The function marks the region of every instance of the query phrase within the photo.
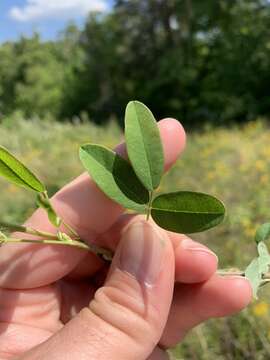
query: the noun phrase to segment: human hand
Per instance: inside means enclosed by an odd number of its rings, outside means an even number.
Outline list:
[[[116,251],[111,267],[93,254],[75,248],[27,244],[5,245],[0,249],[0,354],[1,360],[14,358],[22,360],[63,359],[159,360],[168,359],[164,349],[178,343],[191,328],[209,318],[229,315],[238,311],[248,304],[251,298],[251,290],[248,281],[242,278],[222,277],[215,274],[218,259],[209,249],[183,235],[167,232],[137,216],[123,214],[124,209],[106,197],[89,178],[85,173],[65,187],[53,197],[53,204],[60,216],[73,226],[84,240]],[[184,130],[176,120],[166,119],[158,123],[164,147],[166,170],[174,163],[186,144]],[[39,208],[27,222],[30,226],[46,231],[54,231],[44,211]],[[125,155],[124,145],[120,145],[116,150]]]

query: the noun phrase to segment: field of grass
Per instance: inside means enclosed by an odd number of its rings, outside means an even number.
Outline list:
[[[183,189],[207,192],[217,196],[225,203],[227,210],[227,217],[224,224],[203,234],[197,235],[193,237],[205,243],[219,255],[219,267],[245,267],[255,253],[253,237],[257,225],[270,219],[270,130],[264,122],[258,120],[241,128],[225,129],[206,129],[202,132],[190,134],[186,151],[170,173],[164,177],[161,187],[162,191]],[[112,147],[122,138],[122,133],[114,123],[102,128],[97,127],[90,123],[75,125],[50,122],[14,120],[5,122],[0,128],[0,144],[5,146],[34,170],[47,185],[51,194],[83,171],[78,159],[78,148],[81,143],[96,142]],[[260,299],[239,315],[226,319],[212,320],[196,328],[186,338],[184,342],[175,349],[172,354],[173,359],[229,360],[234,359],[270,359],[270,289],[265,288],[261,293]],[[0,180],[0,212],[2,220],[21,222],[35,209],[35,200],[33,194]]]

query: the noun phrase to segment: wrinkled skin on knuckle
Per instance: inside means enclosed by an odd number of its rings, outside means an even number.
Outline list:
[[[148,347],[153,349],[159,339],[159,315],[158,311],[151,303],[150,299],[151,295],[148,288],[141,286],[134,278],[127,274],[121,273],[117,279],[110,281],[108,285],[101,288],[97,291],[93,300],[90,304],[90,310],[103,321],[111,325],[113,329],[125,335],[131,341],[139,346]]]

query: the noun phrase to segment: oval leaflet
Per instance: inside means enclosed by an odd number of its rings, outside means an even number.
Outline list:
[[[149,200],[149,193],[140,182],[130,164],[114,152],[102,146],[93,144],[82,145],[80,149],[80,159],[83,165],[97,185],[106,195],[126,208],[138,211],[144,213],[146,209],[146,205]]]
[[[181,191],[159,195],[153,200],[151,214],[155,222],[164,229],[175,232],[188,234],[189,233],[194,233],[203,231],[211,228],[219,224],[224,219],[225,213],[225,208],[222,202],[216,198],[207,194],[187,191]]]
[[[19,186],[21,186],[37,192],[43,192],[46,190],[45,187],[37,177],[22,163],[11,154],[8,150],[1,146],[0,147],[0,174],[9,181]]]
[[[159,130],[155,119],[151,111],[142,103],[138,101],[132,101],[127,104],[125,118],[125,134],[127,150],[130,161],[136,174],[145,187],[150,191],[152,191],[158,187],[162,177],[164,166],[164,155]]]

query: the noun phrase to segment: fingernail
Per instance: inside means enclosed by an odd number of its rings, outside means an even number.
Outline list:
[[[141,221],[129,226],[123,234],[120,247],[120,254],[118,260],[118,266],[121,270],[126,272],[133,276],[141,283],[151,286],[155,284],[161,271],[163,262],[164,250],[166,245],[165,241],[155,228],[151,224]]]
[[[215,257],[218,262],[218,258],[216,254],[206,247],[205,246],[201,246],[196,242],[190,239],[186,238],[181,243],[182,248],[183,248],[186,250],[197,252],[199,252],[209,254]]]

